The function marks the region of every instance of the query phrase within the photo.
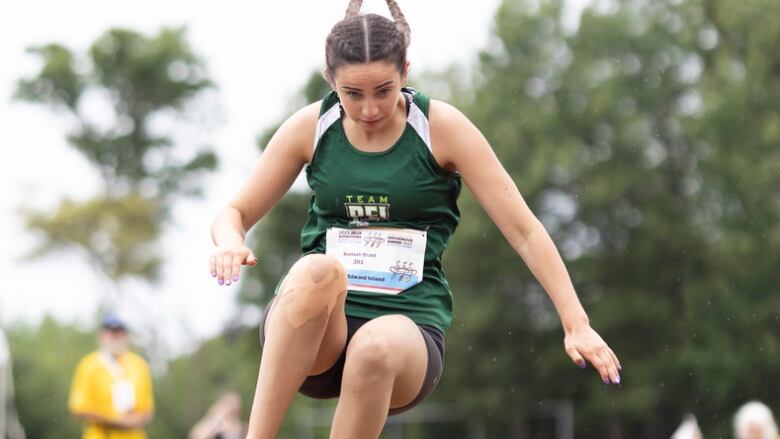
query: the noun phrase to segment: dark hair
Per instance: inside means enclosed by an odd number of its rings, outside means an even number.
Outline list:
[[[394,63],[400,73],[404,72],[406,60],[406,50],[410,42],[410,28],[404,16],[395,0],[386,0],[394,21],[376,14],[359,15],[363,0],[351,0],[346,12],[345,18],[338,22],[332,29],[326,40],[326,66],[325,71],[326,79],[332,81],[338,67],[346,64],[367,63],[378,61],[385,61]]]

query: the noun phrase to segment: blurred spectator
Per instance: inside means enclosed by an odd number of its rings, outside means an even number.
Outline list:
[[[25,439],[25,433],[18,420],[15,408],[12,366],[12,361],[7,340],[1,328],[0,330],[0,439]]]
[[[683,421],[676,431],[672,434],[671,439],[703,439],[702,433],[699,427],[695,416],[691,414],[687,414],[683,419]]]
[[[189,432],[188,439],[243,439],[246,434],[246,425],[240,420],[241,408],[241,400],[238,394],[234,392],[228,392],[216,401],[209,409],[207,413]]]
[[[102,321],[99,339],[100,349],[84,357],[78,365],[73,379],[69,401],[69,409],[77,417],[85,422],[85,429],[83,439],[147,439],[143,428],[152,418],[154,408],[151,379],[147,363],[138,355],[128,351],[128,334],[126,325],[115,315],[109,313]]]
[[[764,404],[758,401],[752,401],[743,405],[737,412],[734,418],[734,423],[735,435],[737,439],[778,439],[778,428],[772,413],[770,409]]]

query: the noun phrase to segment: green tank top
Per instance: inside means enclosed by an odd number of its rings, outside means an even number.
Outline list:
[[[332,91],[324,97],[316,130],[313,159],[306,169],[308,183],[314,193],[310,201],[307,220],[301,231],[301,245],[303,253],[324,253],[326,249],[326,232],[329,227],[348,228],[366,226],[409,228],[428,231],[422,281],[396,295],[349,290],[346,299],[345,315],[368,319],[388,314],[404,314],[418,324],[432,325],[445,333],[452,321],[452,295],[441,264],[442,255],[458,223],[460,214],[456,203],[461,187],[461,177],[439,166],[432,155],[428,117],[429,97],[408,87],[401,91],[406,99],[407,124],[399,140],[385,151],[374,153],[360,151],[349,143],[342,125],[342,110],[337,94]]]

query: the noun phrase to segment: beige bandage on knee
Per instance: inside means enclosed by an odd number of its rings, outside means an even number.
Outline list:
[[[337,265],[325,260],[323,256],[312,256],[303,263],[293,267],[282,285],[282,296],[289,296],[291,301],[286,308],[286,315],[289,322],[294,328],[299,328],[309,321],[319,316],[326,310],[329,316],[340,297],[346,293],[347,285],[344,270]]]

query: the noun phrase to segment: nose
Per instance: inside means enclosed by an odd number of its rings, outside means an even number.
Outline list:
[[[371,120],[375,119],[379,113],[379,106],[377,101],[373,99],[369,98],[365,102],[362,109],[362,116],[364,119]]]

